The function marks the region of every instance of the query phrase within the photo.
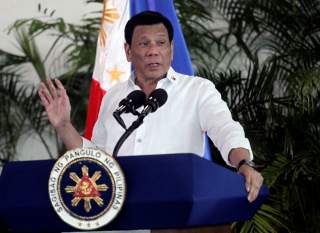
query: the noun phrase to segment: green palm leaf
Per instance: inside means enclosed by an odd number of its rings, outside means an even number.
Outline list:
[[[21,136],[30,132],[31,131],[37,134],[51,156],[53,156],[43,136],[43,133],[49,125],[46,115],[38,97],[36,89],[25,85],[21,85],[22,83],[18,81],[20,77],[7,73],[0,73],[0,98],[1,102],[0,121],[1,142],[0,147],[0,157],[3,161],[7,161],[13,157],[16,151],[16,146]]]

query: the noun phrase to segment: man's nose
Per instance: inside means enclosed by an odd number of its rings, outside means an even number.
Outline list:
[[[148,47],[147,54],[147,56],[155,56],[159,55],[159,49],[160,51],[159,45],[158,47],[156,43],[150,43]]]

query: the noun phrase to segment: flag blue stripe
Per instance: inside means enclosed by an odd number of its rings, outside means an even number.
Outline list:
[[[147,0],[148,2],[148,4],[149,10],[156,11],[157,10],[156,5],[154,0]]]

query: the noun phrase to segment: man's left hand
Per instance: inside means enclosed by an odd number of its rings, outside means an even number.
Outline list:
[[[258,196],[260,189],[263,183],[263,178],[261,174],[253,168],[245,164],[239,168],[239,171],[237,172],[245,177],[245,184],[246,190],[248,193],[248,200],[249,202],[253,202]]]

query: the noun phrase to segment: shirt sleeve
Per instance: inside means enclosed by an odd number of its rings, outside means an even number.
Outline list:
[[[248,150],[250,154],[250,159],[253,159],[253,155],[250,144],[249,140],[245,136],[244,130],[242,126],[237,122],[232,119],[231,113],[226,103],[222,100],[221,95],[210,80],[204,80],[198,91],[199,98],[198,107],[199,117],[202,130],[207,132],[208,135],[215,145],[219,150],[223,158],[228,165],[232,166],[229,161],[228,156],[230,151],[235,148],[244,148]]]
[[[82,137],[82,148],[96,148],[97,147],[93,142],[89,140],[84,137]]]

